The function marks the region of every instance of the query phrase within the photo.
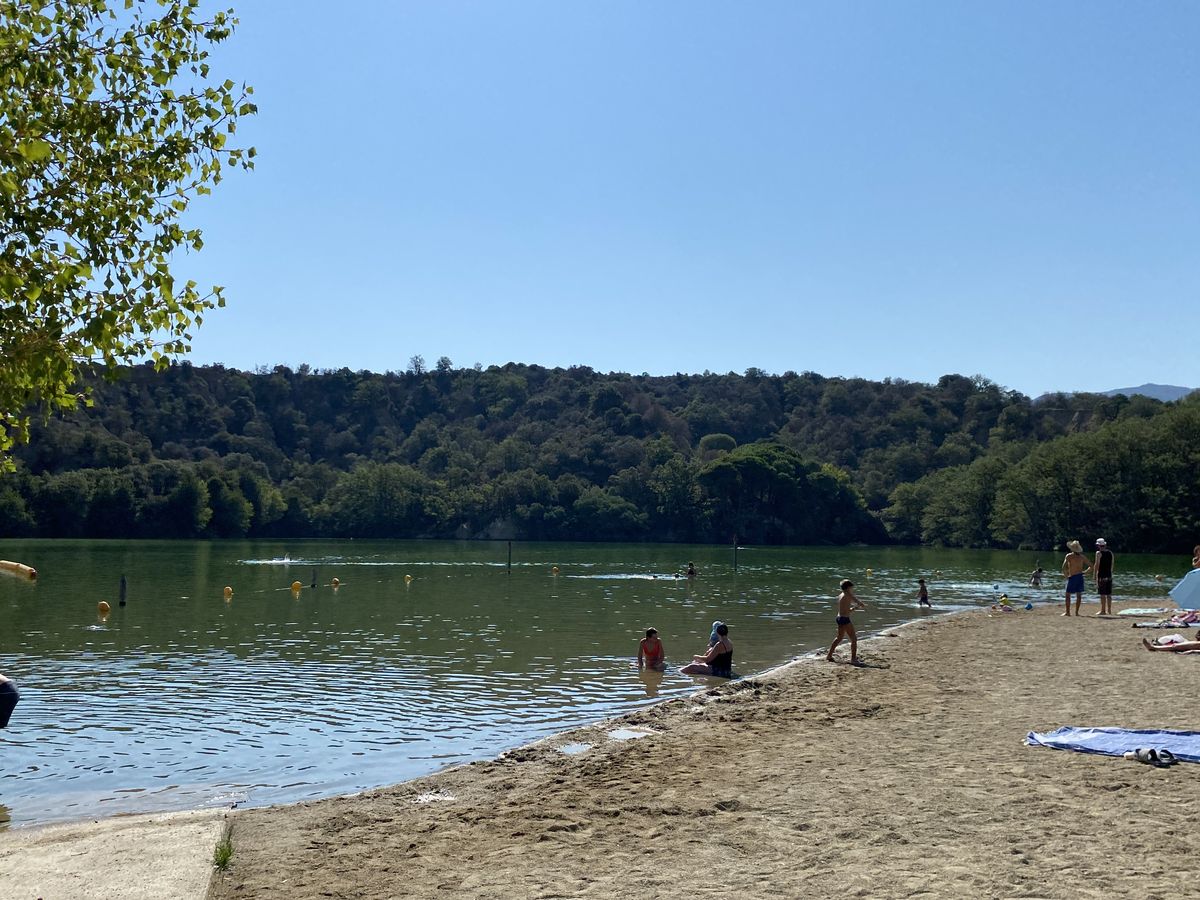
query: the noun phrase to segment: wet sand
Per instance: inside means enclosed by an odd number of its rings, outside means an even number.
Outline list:
[[[761,677],[747,678],[473,764],[403,784],[350,797],[231,813],[234,863],[210,882],[210,898],[495,898],[736,896],[741,897],[1174,897],[1191,892],[1186,841],[1200,823],[1190,763],[1162,770],[1125,760],[1023,746],[1025,734],[1066,724],[1190,728],[1196,724],[1190,709],[1200,658],[1145,652],[1139,638],[1163,632],[1133,630],[1128,619],[1061,618],[1057,607],[1026,612],[932,617],[861,645],[865,668],[805,658]],[[615,741],[616,728],[648,734]]]

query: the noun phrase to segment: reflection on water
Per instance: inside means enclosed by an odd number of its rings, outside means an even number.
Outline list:
[[[138,811],[285,802],[355,791],[410,778],[714,683],[679,675],[676,668],[704,649],[712,620],[730,622],[737,671],[750,674],[826,645],[832,637],[832,603],[840,578],[854,577],[870,610],[855,617],[865,634],[928,613],[916,607],[916,577],[927,577],[935,613],[992,603],[1000,592],[1015,600],[1058,600],[1058,581],[1038,591],[1024,586],[1035,560],[1031,554],[883,549],[739,549],[737,572],[729,548],[607,545],[518,545],[509,568],[506,544],[397,542],[197,542],[9,541],[3,555],[38,567],[38,583],[0,577],[0,671],[17,680],[23,696],[8,730],[0,732],[0,815],[15,825]],[[1124,596],[1161,600],[1168,586],[1152,579],[1177,561],[1123,556]],[[658,628],[671,666],[666,673],[636,670],[637,644],[649,625]],[[674,577],[691,559],[700,571],[696,580]],[[103,618],[96,612],[102,599],[113,607]],[[124,575],[127,605],[117,605]]]
[[[667,673],[652,669],[646,668],[639,670],[638,676],[645,689],[646,696],[653,698],[659,696],[660,690]]]

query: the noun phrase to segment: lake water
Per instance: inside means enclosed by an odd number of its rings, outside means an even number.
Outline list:
[[[0,576],[0,671],[17,681],[23,698],[7,731],[0,731],[0,827],[128,813],[229,805],[262,805],[334,795],[402,781],[454,764],[485,758],[543,736],[716,683],[677,674],[641,675],[631,664],[645,627],[657,626],[672,664],[704,651],[713,619],[729,621],[737,672],[750,675],[829,644],[838,580],[852,577],[870,610],[854,617],[862,634],[928,614],[916,608],[916,577],[926,576],[937,612],[990,604],[1002,591],[1018,602],[1058,599],[1062,580],[1050,577],[1041,592],[1024,587],[1036,560],[1056,571],[1060,554],[889,548],[753,548],[733,549],[668,545],[513,544],[510,570],[506,543],[430,542],[132,542],[28,540],[0,542],[0,556],[37,567],[37,583]],[[1186,566],[1186,559],[1118,555],[1118,598],[1159,602]],[[691,560],[700,572],[695,581],[675,577]],[[127,606],[118,606],[121,574],[127,578]],[[113,607],[105,618],[96,611],[102,599]]]

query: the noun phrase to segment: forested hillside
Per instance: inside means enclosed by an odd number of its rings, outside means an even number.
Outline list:
[[[95,382],[93,407],[34,427],[30,444],[17,450],[17,472],[0,476],[0,536],[344,536],[696,541],[761,543],[934,542],[960,546],[1050,546],[1070,536],[1102,534],[1123,549],[1178,550],[1200,538],[1200,399],[1165,404],[1145,397],[1053,394],[1036,402],[984,380],[948,374],[935,384],[827,378],[811,373],[643,376],[515,365],[458,370],[444,357],[431,371],[416,357],[406,372],[383,374],[284,368],[252,373],[181,363],[159,373],[149,366],[123,369],[115,380]]]

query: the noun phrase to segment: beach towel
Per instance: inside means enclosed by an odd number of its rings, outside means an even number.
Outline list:
[[[1200,623],[1192,622],[1176,622],[1172,620],[1165,620],[1156,622],[1139,622],[1133,623],[1133,628],[1150,628],[1155,629],[1200,627]]]
[[[1132,608],[1118,611],[1117,615],[1122,616],[1158,616],[1164,613],[1176,612],[1176,608]]]
[[[1065,726],[1048,733],[1029,732],[1025,740],[1028,745],[1122,757],[1127,751],[1143,748],[1169,749],[1180,761],[1200,762],[1200,732],[1167,730],[1141,730],[1112,727],[1083,727]]]

